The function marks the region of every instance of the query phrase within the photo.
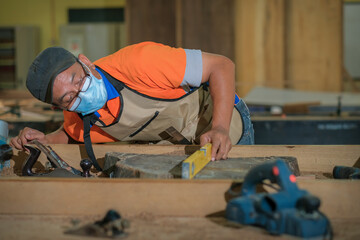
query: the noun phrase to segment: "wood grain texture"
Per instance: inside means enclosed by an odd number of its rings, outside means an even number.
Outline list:
[[[330,173],[335,165],[353,166],[360,158],[360,145],[293,145],[289,146],[285,145],[259,145],[247,146],[233,146],[227,157],[233,158],[238,157],[257,157],[280,156],[291,156],[297,158],[299,166],[301,172],[311,172],[316,171]],[[168,145],[138,145],[116,144],[93,144],[95,155],[102,166],[106,152],[118,152],[144,154],[190,155],[201,147],[200,146]],[[58,153],[64,160],[74,167],[79,167],[80,160],[87,157],[84,145],[70,144],[71,145],[57,144],[51,144],[52,149]],[[14,155],[12,159],[11,164],[15,171],[21,171],[22,165],[27,156],[26,152],[14,150]],[[42,153],[39,160],[39,164],[34,166],[41,168],[46,160]]]
[[[181,23],[182,28],[181,33],[182,38],[181,47],[193,49],[200,49],[204,51],[223,55],[233,60],[235,59],[234,50],[235,39],[234,32],[234,0],[182,0],[181,9],[182,14]]]
[[[2,194],[0,204],[0,214],[72,215],[102,214],[109,209],[116,209],[124,214],[135,215],[143,213],[148,213],[159,216],[181,216],[202,217],[224,210],[226,205],[225,194],[233,181],[227,180],[176,180],[104,179],[57,179],[21,178],[19,179],[0,179],[0,190]],[[360,182],[356,181],[324,180],[305,180],[299,182],[299,187],[307,190],[322,200],[321,210],[331,218],[359,219],[360,206],[358,203]]]
[[[126,16],[128,36],[128,43],[131,44],[147,41],[153,41],[173,46],[175,46],[175,7],[175,1],[171,0],[132,0],[126,2]]]
[[[342,90],[342,73],[343,61],[342,38],[342,9],[343,1],[339,0],[319,0],[315,1],[311,0],[305,0],[301,1],[293,0],[288,0],[285,6],[286,12],[285,23],[286,41],[285,52],[286,56],[285,60],[287,65],[286,67],[285,78],[287,82],[286,86],[290,88],[302,90],[325,91],[333,91],[337,92]]]
[[[208,239],[217,239],[238,240],[240,235],[242,239],[271,239],[275,240],[284,239],[289,239],[289,236],[274,236],[267,233],[262,229],[250,226],[234,226],[221,217],[177,217],[168,216],[160,217],[149,214],[143,214],[135,216],[124,216],[130,221],[131,227],[126,231],[128,235],[125,240],[142,239],[154,240],[185,239],[199,240]],[[71,216],[13,215],[0,215],[0,235],[1,239],[18,239],[27,240],[40,239],[75,240],[82,239],[77,236],[65,235],[64,231],[73,226],[71,223],[75,219],[81,225],[102,219],[103,215],[93,215],[70,217]],[[360,235],[360,231],[358,227],[360,220],[336,219],[332,219],[332,224],[336,239],[359,239]],[[100,239],[98,238],[88,238],[91,239]]]
[[[240,96],[245,96],[254,86],[262,86],[280,88],[284,87],[284,25],[284,0],[272,0],[268,1],[260,0],[240,0],[235,2],[235,7],[236,11],[235,18],[235,35],[236,43],[235,47],[237,70],[237,80],[236,89]]]

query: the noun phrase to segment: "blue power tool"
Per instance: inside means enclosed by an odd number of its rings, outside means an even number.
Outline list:
[[[230,221],[247,225],[254,225],[262,227],[272,234],[287,234],[304,238],[320,237],[327,238],[332,238],[332,232],[330,223],[326,216],[319,211],[320,200],[306,191],[298,188],[295,177],[290,171],[286,163],[282,160],[278,160],[260,165],[253,168],[249,171],[244,180],[241,191],[240,196],[232,199],[228,203],[226,209],[226,218]],[[279,185],[280,189],[274,193],[256,193],[256,185],[261,184],[264,180],[268,180]]]

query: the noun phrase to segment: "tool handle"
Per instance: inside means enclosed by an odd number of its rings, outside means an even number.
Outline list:
[[[296,183],[296,179],[289,169],[286,163],[282,159],[277,159],[277,160],[256,166],[249,171],[244,180],[243,186],[240,194],[244,196],[254,194],[256,193],[256,185],[261,183],[265,180],[269,180],[273,183],[275,183],[279,185],[281,189],[285,191],[298,190]]]
[[[12,156],[13,154],[12,147],[9,146],[11,145],[5,144],[0,144],[0,161],[4,161],[9,160]]]
[[[333,177],[336,179],[359,179],[360,169],[360,168],[343,166],[335,166],[333,170]]]
[[[92,163],[90,159],[82,159],[80,163],[80,167],[81,167],[83,171],[82,174],[83,177],[91,177],[90,170],[93,164]]]
[[[39,156],[41,152],[39,149],[30,146],[26,146],[24,147],[30,151],[30,154],[24,163],[22,170],[22,175],[25,176],[31,176],[38,175],[34,173],[33,174],[32,169],[34,165],[38,159]]]

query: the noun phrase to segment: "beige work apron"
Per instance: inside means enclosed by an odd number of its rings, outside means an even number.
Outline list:
[[[179,132],[190,142],[196,144],[200,144],[200,136],[207,131],[211,129],[213,106],[211,97],[207,87],[202,86],[178,99],[161,99],[149,97],[135,91],[125,86],[119,93],[121,101],[120,116],[117,123],[105,127],[99,122],[94,123],[104,131],[120,141],[149,141],[147,142],[166,140],[160,135],[170,127],[174,128]],[[241,115],[234,107],[230,130],[230,137],[232,144],[237,144],[241,137],[243,129]]]

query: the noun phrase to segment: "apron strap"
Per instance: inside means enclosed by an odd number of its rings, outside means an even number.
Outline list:
[[[83,135],[85,146],[86,151],[95,168],[99,171],[102,171],[102,169],[98,163],[94,154],[91,141],[90,134],[90,125],[91,115],[87,115],[83,117],[84,129],[84,135]]]

